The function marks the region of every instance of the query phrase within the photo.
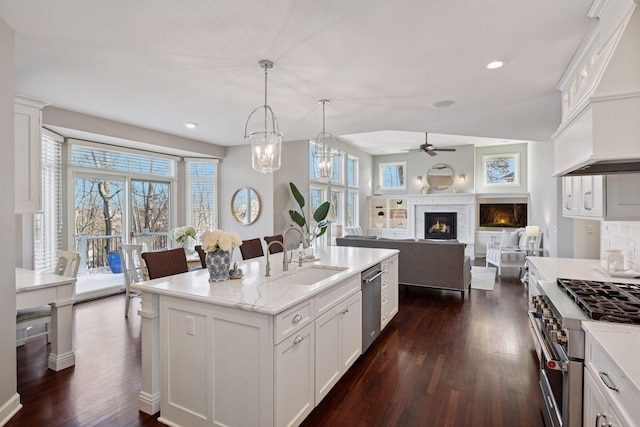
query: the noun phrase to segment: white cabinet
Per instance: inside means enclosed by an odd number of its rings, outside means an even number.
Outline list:
[[[570,217],[615,220],[638,220],[640,215],[640,173],[629,174],[574,176],[563,176],[563,216]]]
[[[389,322],[398,312],[399,287],[398,280],[398,255],[396,254],[382,262],[383,275],[382,276],[381,299],[381,330],[383,330]]]
[[[569,217],[603,218],[604,214],[604,181],[605,177],[601,175],[590,176],[567,176],[563,177],[563,215]]]
[[[583,406],[583,425],[588,426],[622,427],[623,425],[616,416],[613,409],[598,388],[597,384],[589,370],[585,369],[584,381]]]
[[[275,367],[274,371],[275,391],[275,426],[281,426],[299,425],[315,406],[314,390],[315,337],[314,324],[310,324],[283,341],[275,347]]]
[[[582,322],[582,327],[585,331],[585,351],[583,419],[584,425],[629,426],[635,426],[640,418],[640,387],[638,387],[637,350],[640,346],[640,335],[636,326],[594,321]]]
[[[410,238],[410,233],[409,226],[410,220],[409,216],[411,211],[408,208],[408,200],[405,198],[386,196],[375,196],[368,199],[369,234],[380,237],[397,239],[404,238]]]
[[[15,148],[14,152],[15,160],[15,213],[21,214],[26,213],[35,213],[41,211],[41,139],[42,135],[41,124],[41,110],[46,104],[27,98],[15,96]]]
[[[323,315],[315,321],[316,345],[315,390],[315,402],[317,406],[342,376],[362,353],[361,325],[362,319],[362,293],[358,292]]]

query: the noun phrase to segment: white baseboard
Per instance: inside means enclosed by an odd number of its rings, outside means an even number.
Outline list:
[[[16,392],[11,398],[0,407],[0,426],[4,426],[23,406],[20,402],[20,395]]]

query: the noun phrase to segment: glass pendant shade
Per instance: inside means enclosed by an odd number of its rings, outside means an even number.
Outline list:
[[[327,100],[320,100],[319,103],[321,103],[323,107],[323,130],[316,137],[316,150],[313,157],[314,163],[314,177],[321,182],[331,182],[334,172],[334,163],[337,157],[339,159],[339,144],[333,135],[325,131],[325,105],[330,102]],[[334,145],[336,149],[333,148]]]
[[[271,173],[281,168],[281,157],[282,139],[283,135],[279,130],[276,115],[267,103],[267,70],[273,67],[273,62],[266,60],[261,60],[258,65],[265,70],[265,84],[264,105],[256,108],[249,116],[245,125],[245,139],[250,139],[252,146],[252,166],[254,170],[263,173]],[[264,124],[263,128],[248,132],[248,128],[249,122],[254,114],[260,110],[264,110]],[[271,129],[267,126],[271,123]],[[270,114],[271,120],[268,120]]]

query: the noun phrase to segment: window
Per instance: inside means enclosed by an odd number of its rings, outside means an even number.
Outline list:
[[[55,134],[43,129],[42,136],[42,196],[42,212],[34,215],[33,228],[34,241],[33,268],[37,271],[53,269],[57,263],[56,252],[62,248],[62,229],[63,225],[62,210],[62,138]]]
[[[187,212],[189,224],[199,232],[210,229],[218,229],[217,193],[218,187],[217,174],[218,176],[218,160],[209,160],[193,159],[186,161],[187,169]]]
[[[332,189],[331,194],[331,201],[330,214],[331,222],[338,224],[343,224],[343,215],[344,195],[344,191]]]
[[[358,175],[359,171],[358,169],[359,165],[359,160],[356,156],[348,155],[347,162],[347,185],[350,187],[359,187]]]
[[[359,219],[358,213],[359,215],[358,208],[358,191],[349,191],[347,194],[347,201],[346,222],[346,226],[358,226],[359,224],[358,217]]]
[[[383,162],[379,163],[379,185],[384,189],[406,189],[406,181],[405,176],[406,166],[406,162],[403,161],[399,162]]]

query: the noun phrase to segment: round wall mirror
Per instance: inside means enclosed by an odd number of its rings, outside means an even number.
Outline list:
[[[427,172],[427,181],[429,185],[432,189],[439,190],[443,190],[449,188],[453,184],[454,178],[454,172],[452,168],[444,164],[438,164],[431,167]]]
[[[260,213],[260,209],[261,209],[259,196],[255,190],[249,187],[243,187],[236,191],[233,196],[231,202],[231,209],[233,217],[240,223],[246,225],[254,223],[257,219]]]

